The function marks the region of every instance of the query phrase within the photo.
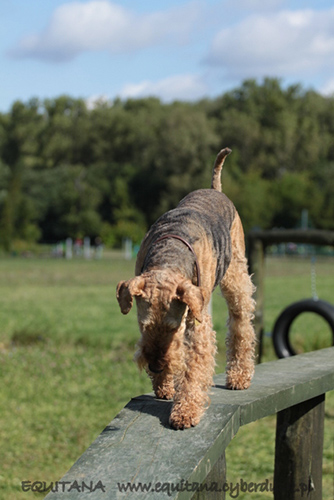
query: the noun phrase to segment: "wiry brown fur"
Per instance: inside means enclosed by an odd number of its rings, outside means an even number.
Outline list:
[[[130,310],[135,296],[141,336],[135,358],[140,368],[144,368],[150,377],[157,398],[174,400],[170,418],[171,425],[177,430],[194,426],[198,423],[209,401],[208,393],[213,381],[216,348],[215,335],[207,309],[213,289],[219,283],[229,309],[229,333],[227,337],[227,387],[231,389],[246,389],[250,384],[254,369],[254,348],[255,338],[252,322],[255,305],[252,295],[254,290],[248,273],[243,231],[240,218],[233,205],[223,194],[213,194],[221,191],[220,174],[225,158],[231,151],[227,147],[218,154],[214,167],[211,190],[202,190],[192,193],[181,201],[177,209],[166,214],[153,225],[142,243],[136,262],[136,278],[118,283],[117,296],[122,312],[126,315]],[[170,237],[160,241],[161,234],[169,234],[171,228],[175,235],[177,230],[183,238],[186,234],[195,252],[200,269],[201,285],[197,286],[199,278],[195,270],[194,256],[183,242]],[[226,214],[226,222],[219,221],[220,214]],[[204,213],[201,220],[200,208]],[[216,233],[222,227],[221,235]]]

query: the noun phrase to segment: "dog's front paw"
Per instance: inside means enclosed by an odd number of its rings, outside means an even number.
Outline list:
[[[190,408],[183,408],[182,406],[177,408],[173,408],[170,417],[169,422],[172,428],[176,430],[181,430],[192,427],[196,426],[199,422],[203,411],[191,411]]]

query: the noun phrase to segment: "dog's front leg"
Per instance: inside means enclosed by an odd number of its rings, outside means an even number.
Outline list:
[[[210,317],[206,314],[203,323],[195,326],[194,321],[190,331],[186,331],[184,344],[185,348],[184,371],[179,371],[175,379],[175,391],[174,402],[170,417],[170,423],[173,428],[178,429],[188,428],[198,424],[207,404],[209,400],[208,392],[213,383],[213,377],[215,361],[214,359],[216,351],[215,337],[215,333],[212,329]]]
[[[151,380],[153,389],[157,398],[169,400],[172,400],[175,392],[174,387],[174,377],[169,365],[168,358],[165,353],[164,360],[156,359],[156,347],[152,351],[152,346],[142,337],[139,342],[137,351],[134,358],[140,369],[145,369]]]

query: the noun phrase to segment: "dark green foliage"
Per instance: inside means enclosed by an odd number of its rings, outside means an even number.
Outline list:
[[[226,163],[223,175],[223,190],[234,202],[241,215],[247,231],[254,227],[269,228],[273,226],[290,228],[299,224],[302,209],[308,209],[310,223],[317,228],[334,229],[334,98],[324,97],[312,91],[305,91],[298,85],[283,88],[277,79],[266,79],[260,84],[252,80],[244,82],[240,87],[213,100],[204,100],[190,104],[179,102],[164,104],[154,98],[99,103],[92,109],[87,108],[85,101],[64,96],[51,100],[32,99],[27,103],[15,102],[9,113],[0,114],[0,245],[9,251],[14,240],[51,242],[68,237],[102,236],[107,244],[119,245],[124,237],[130,237],[138,243],[149,225],[163,212],[174,207],[190,190],[210,186],[211,171],[215,156],[222,147],[232,147],[233,153]]]

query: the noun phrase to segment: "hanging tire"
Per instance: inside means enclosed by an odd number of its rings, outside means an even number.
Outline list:
[[[278,318],[274,326],[272,338],[275,351],[278,358],[284,358],[296,355],[296,353],[292,347],[289,338],[289,333],[291,325],[297,316],[304,312],[313,312],[319,315],[326,320],[332,330],[333,340],[333,346],[334,344],[334,305],[322,300],[310,299],[306,299],[292,304],[285,309],[283,311]]]

